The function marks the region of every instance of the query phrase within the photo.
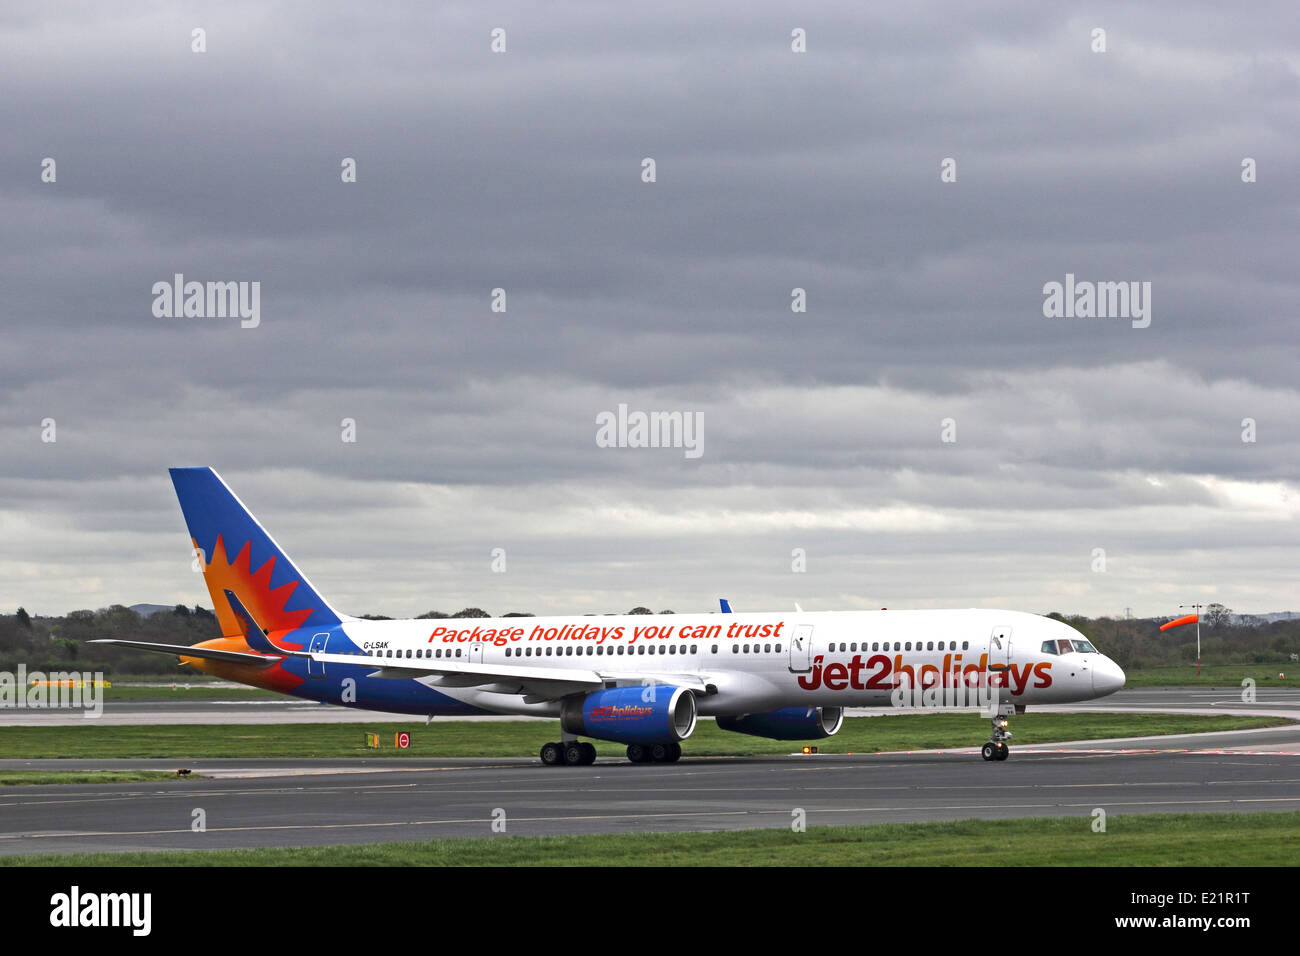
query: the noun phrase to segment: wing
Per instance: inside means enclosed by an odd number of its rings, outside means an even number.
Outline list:
[[[453,660],[431,660],[395,659],[343,654],[297,652],[323,664],[376,665],[370,677],[394,679],[431,678],[427,683],[434,688],[474,688],[491,692],[522,695],[535,701],[556,699],[576,693],[585,693],[602,689],[616,682],[638,684],[650,679],[659,684],[685,687],[699,693],[708,693],[706,682],[697,674],[622,672],[613,670],[542,667],[522,665],[470,663]]]
[[[615,684],[640,684],[650,680],[657,684],[684,687],[701,694],[710,694],[710,687],[699,674],[655,673],[474,663],[449,660],[424,660],[392,659],[373,656],[284,650],[276,654],[249,653],[178,645],[111,639],[97,639],[88,643],[108,644],[187,657],[266,667],[290,657],[305,657],[322,664],[375,667],[368,676],[383,679],[408,679],[431,678],[425,683],[434,688],[474,688],[482,691],[523,696],[529,703],[554,700],[577,693],[588,693]]]

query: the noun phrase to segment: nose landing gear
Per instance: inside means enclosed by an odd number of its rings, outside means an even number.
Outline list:
[[[999,761],[1006,760],[1009,755],[1009,745],[1005,742],[1013,736],[1008,727],[1010,714],[1015,712],[1014,704],[1004,704],[999,709],[999,714],[992,719],[992,724],[990,740],[983,745],[980,753],[985,761]]]

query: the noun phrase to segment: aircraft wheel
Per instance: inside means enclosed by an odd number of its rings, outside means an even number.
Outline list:
[[[554,743],[547,743],[541,748],[540,757],[544,765],[549,766],[556,766],[564,764],[565,758],[564,751],[560,744]]]
[[[1009,757],[1009,747],[1004,743],[1000,743],[998,746],[998,751],[995,759],[1000,761],[1005,760]]]
[[[677,762],[681,757],[683,752],[680,743],[674,742],[669,746],[669,754],[667,758],[667,762]]]
[[[590,742],[584,742],[580,744],[582,752],[582,758],[580,762],[583,765],[590,765],[594,764],[597,755],[596,748]]]
[[[653,744],[650,748],[650,755],[652,760],[657,763],[669,762],[670,749],[667,745],[661,744]]]
[[[647,748],[639,744],[632,744],[628,746],[626,751],[629,761],[633,763],[642,763],[647,762],[650,758]]]
[[[981,751],[982,756],[985,761],[992,761],[998,758],[999,747],[991,741],[984,744]]]
[[[583,745],[577,742],[572,742],[564,746],[564,759],[566,764],[573,765],[578,765],[582,764],[584,754]]]

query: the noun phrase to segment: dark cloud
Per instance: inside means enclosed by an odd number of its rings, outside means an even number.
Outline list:
[[[133,6],[28,3],[1,10],[0,274],[4,347],[0,352],[0,607],[25,603],[53,611],[114,601],[198,600],[165,467],[214,464],[343,608],[404,613],[469,604],[548,611],[709,606],[720,589],[750,608],[797,600],[818,607],[971,604],[1155,613],[1196,594],[1257,611],[1291,606],[1300,410],[1294,325],[1300,25],[1281,2],[1242,15],[1207,4],[861,8],[859,4],[620,8],[596,4],[220,4]],[[189,279],[261,282],[261,326],[242,331],[235,320],[154,318],[150,287],[179,271]],[[1152,282],[1153,321],[1044,319],[1041,287],[1065,277]],[[594,417],[618,406],[704,414],[705,454],[597,447]],[[506,575],[487,572],[491,547],[512,555]],[[507,28],[508,53],[489,53],[489,29]],[[339,182],[342,157],[358,159],[359,182]],[[808,30],[808,54],[788,51],[793,27]],[[188,52],[194,26],[207,28],[208,53]],[[58,160],[58,184],[38,180],[44,156]],[[1108,53],[1089,52],[1092,28],[1108,30]],[[938,182],[942,158],[957,159],[957,183]],[[808,574],[789,571],[794,547],[810,553]],[[790,312],[791,288],[807,289],[808,313]],[[1096,547],[1113,556],[1105,575],[1089,570]],[[1242,158],[1258,161],[1259,182],[1240,182]],[[338,440],[344,417],[358,421],[357,444]],[[58,443],[39,441],[43,418],[57,420]],[[645,156],[657,160],[658,183],[639,181]],[[505,315],[488,310],[494,287],[508,293]],[[957,443],[938,440],[943,418],[957,421]],[[1240,441],[1246,417],[1257,420],[1258,442]]]

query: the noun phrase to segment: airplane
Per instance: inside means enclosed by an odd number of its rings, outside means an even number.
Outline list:
[[[1024,612],[985,609],[812,612],[723,614],[630,615],[399,620],[366,620],[341,614],[329,604],[212,468],[170,468],[171,477],[223,637],[187,646],[115,639],[94,641],[176,655],[182,664],[225,679],[314,701],[368,710],[428,716],[517,715],[559,719],[561,740],[540,747],[540,761],[549,766],[592,764],[597,752],[583,737],[622,744],[631,763],[677,762],[700,717],[711,717],[726,731],[791,742],[825,739],[841,730],[846,707],[951,706],[986,714],[992,730],[980,753],[988,762],[1008,759],[1009,718],[1030,705],[1093,700],[1122,688],[1123,670],[1065,622]]]

